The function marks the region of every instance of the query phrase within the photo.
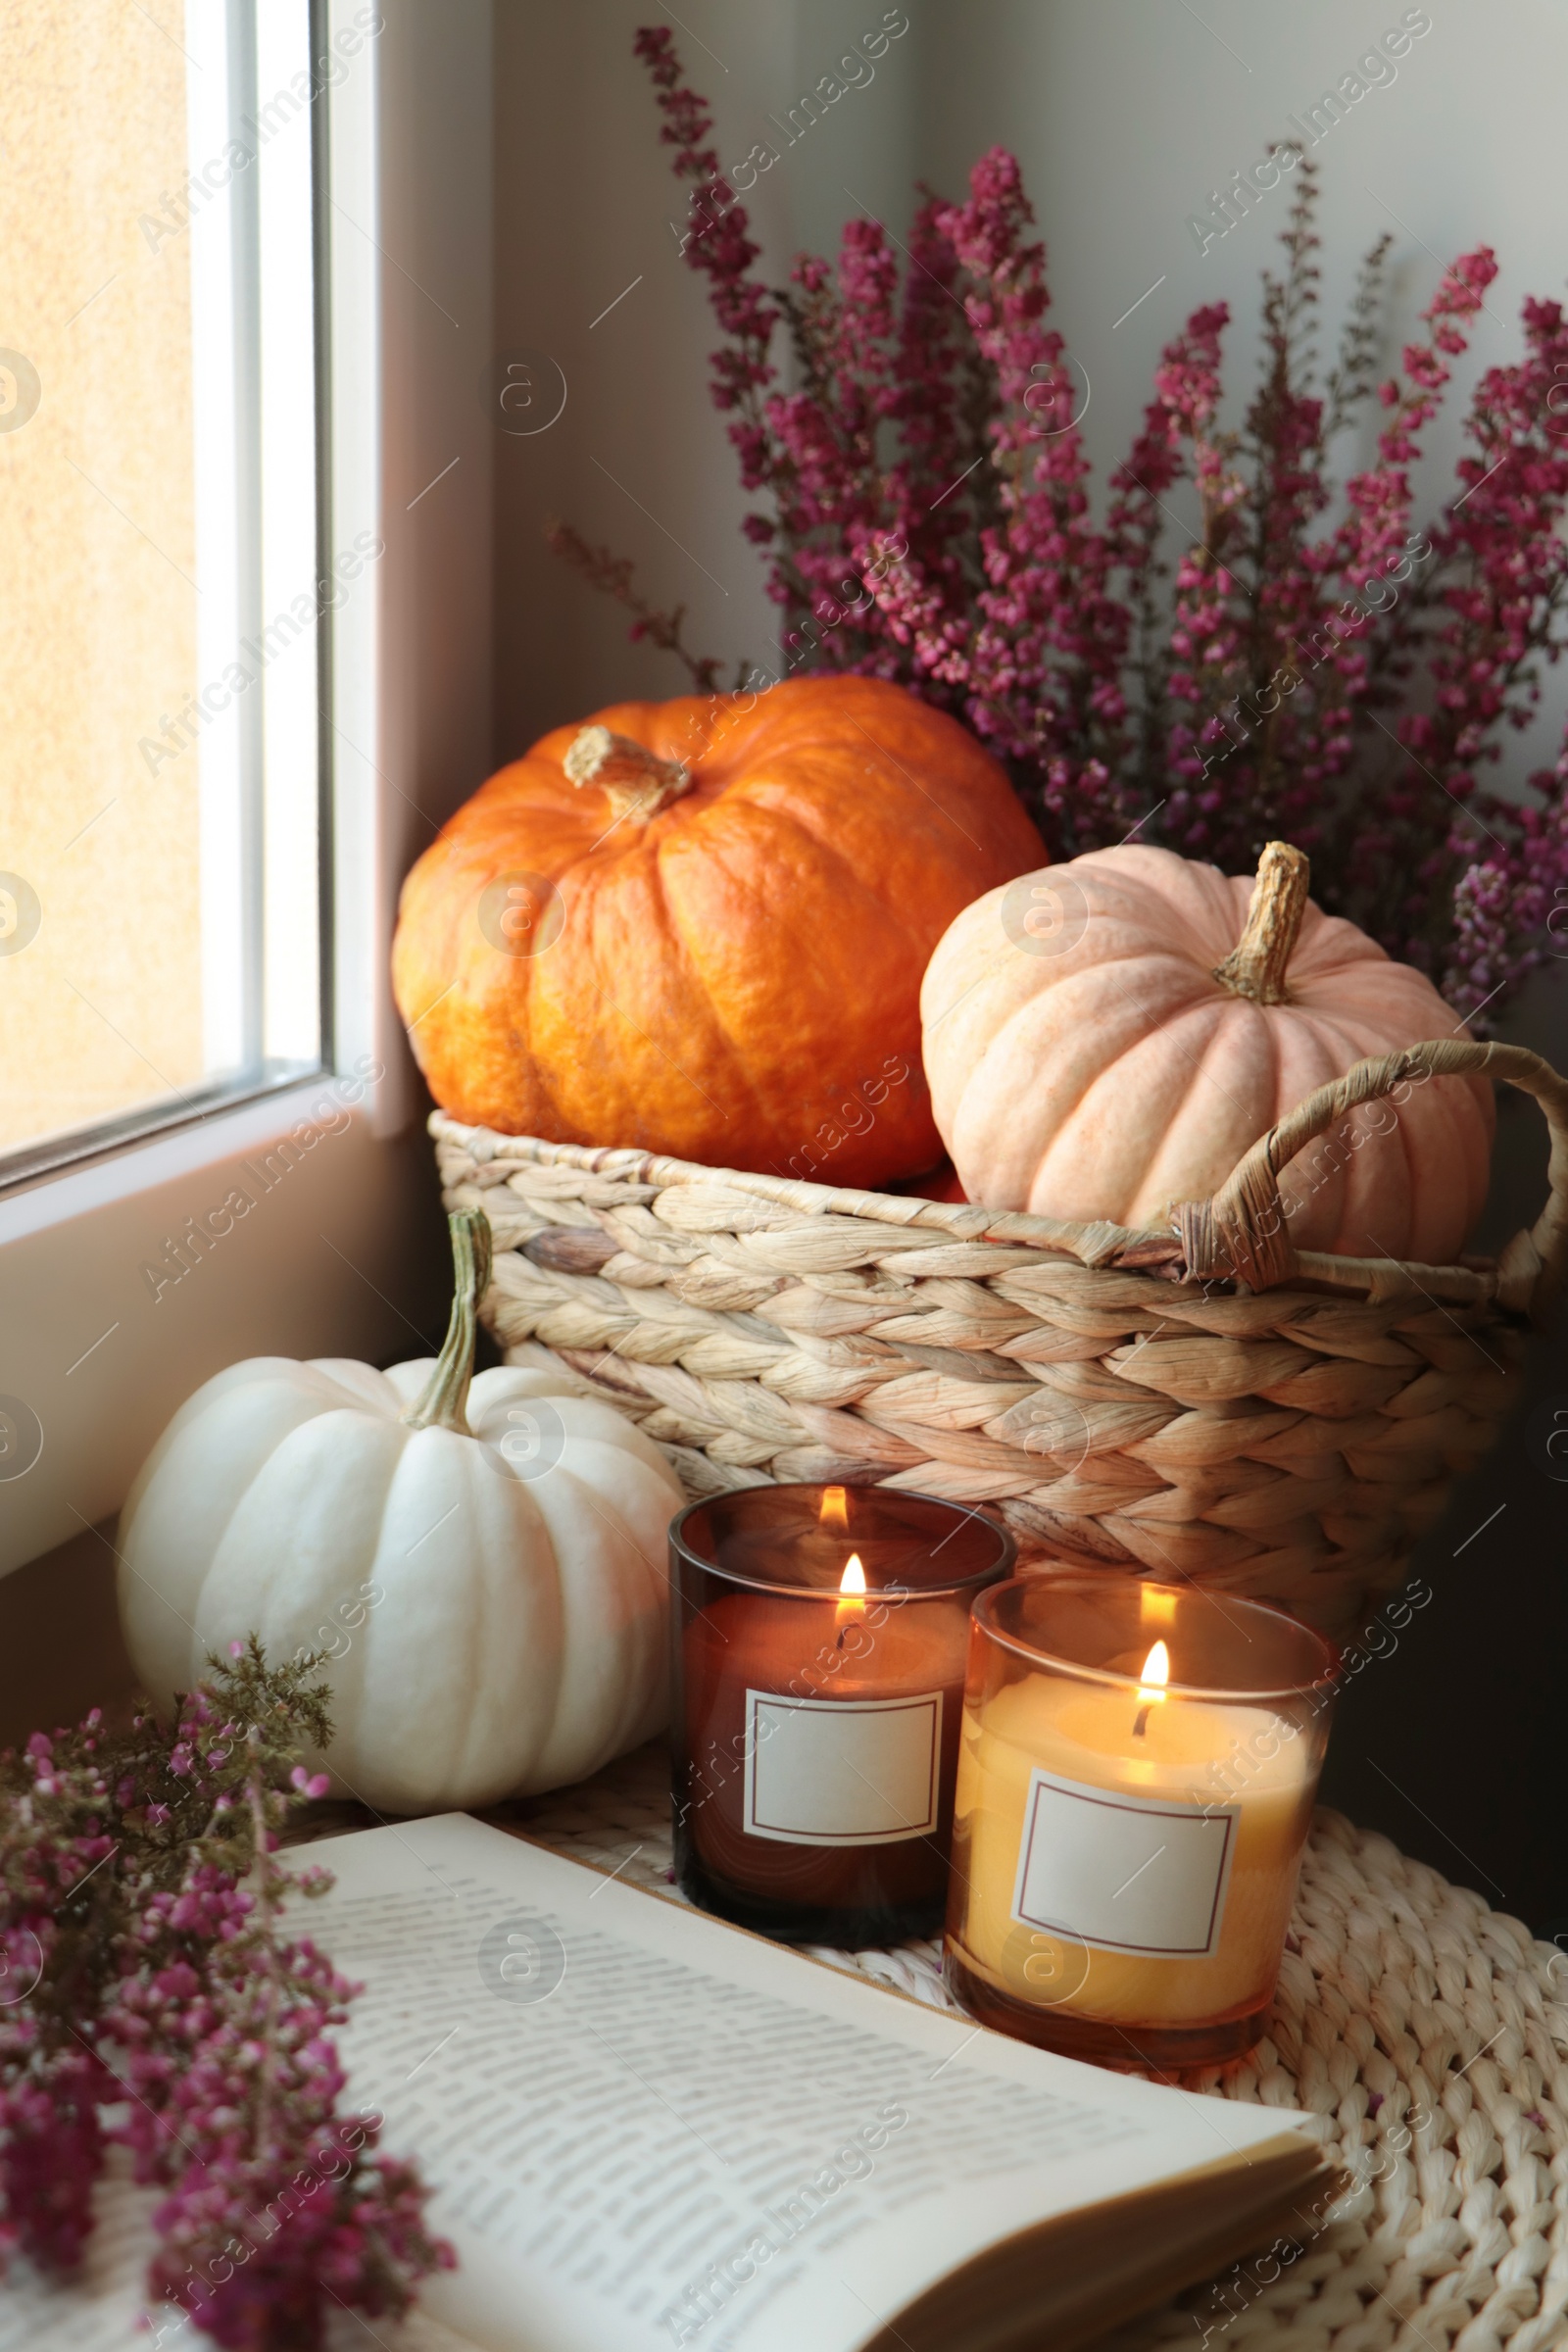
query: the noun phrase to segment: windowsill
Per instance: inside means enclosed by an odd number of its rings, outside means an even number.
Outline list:
[[[0,1748],[22,1745],[32,1731],[79,1721],[95,1705],[112,1717],[128,1716],[138,1685],[119,1625],[114,1545],[116,1524],[112,1517],[99,1526],[79,1528],[75,1536],[0,1582]]]
[[[116,1154],[167,1133],[197,1123],[204,1125],[251,1102],[273,1098],[284,1090],[318,1082],[325,1076],[318,1065],[293,1064],[264,1072],[248,1082],[217,1085],[180,1097],[184,1109],[172,1109],[167,1100],[93,1122],[89,1127],[68,1129],[7,1153],[0,1161],[0,1202],[32,1185],[109,1154]]]
[[[313,1105],[342,1083],[318,1072],[303,1081],[295,1074],[235,1100],[224,1100],[172,1125],[161,1120],[153,1132],[122,1139],[100,1131],[70,1163],[23,1173],[0,1190],[0,1247],[116,1201],[125,1201],[201,1168],[268,1147],[313,1116]]]
[[[114,1512],[164,1427],[197,1386],[243,1355],[350,1355],[376,1363],[427,1353],[441,1319],[445,1263],[433,1155],[417,1122],[393,1139],[379,1135],[368,1104],[343,1100],[352,1077],[288,1088],[24,1189],[0,1203],[0,1278],[8,1307],[0,1338],[0,1405],[14,1434],[0,1471],[0,1577]]]

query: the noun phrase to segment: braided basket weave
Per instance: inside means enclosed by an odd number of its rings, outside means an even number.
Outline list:
[[[447,1207],[483,1205],[492,1223],[496,1261],[483,1316],[513,1363],[546,1365],[633,1417],[667,1452],[691,1494],[775,1480],[893,1484],[991,1507],[1014,1530],[1022,1557],[1187,1579],[1280,1604],[1339,1641],[1353,1635],[1400,1581],[1411,1546],[1520,1396],[1523,1332],[1555,1289],[1568,1251],[1568,1082],[1523,1048],[1445,1040],[1366,1062],[1314,1095],[1251,1149],[1213,1200],[1177,1206],[1167,1230],[1139,1232],[720,1170],[642,1152],[506,1137],[438,1112],[431,1119]],[[1436,1267],[1293,1251],[1277,1188],[1278,1171],[1331,1127],[1356,1149],[1355,1107],[1441,1074],[1484,1070],[1537,1097],[1551,1127],[1550,1198],[1539,1222],[1494,1260]]]

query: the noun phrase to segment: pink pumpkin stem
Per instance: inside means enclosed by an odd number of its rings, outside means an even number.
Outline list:
[[[1287,843],[1268,842],[1260,858],[1244,933],[1236,948],[1214,970],[1213,977],[1234,993],[1264,1005],[1291,1002],[1286,977],[1308,899],[1310,870],[1306,854]]]

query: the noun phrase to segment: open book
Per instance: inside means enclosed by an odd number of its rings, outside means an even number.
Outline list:
[[[334,1838],[316,1849],[337,1881],[304,1922],[348,1975],[367,1983],[342,2040],[356,2100],[385,2112],[387,2149],[415,2156],[438,2189],[430,2219],[457,2246],[461,2267],[426,2283],[408,2350],[466,2342],[490,2352],[1064,2352],[1291,2229],[1320,2227],[1327,2173],[1291,2115],[1171,2089],[1047,2055],[570,1862],[459,1814]],[[74,2296],[29,2311],[28,2346],[130,2344],[100,2302],[105,2330],[58,2332]],[[12,2340],[0,2288],[0,2346]]]
[[[709,2352],[847,2352],[1070,2345],[1246,2253],[1311,2198],[1320,2153],[1280,2115],[1103,2073],[1019,2045],[456,1815],[329,1840],[318,1853],[338,1878],[319,1928],[339,1966],[368,1983],[346,2041],[356,2094],[385,2110],[390,2147],[414,2151],[442,2189],[435,2218],[458,2246],[461,2267],[425,2289],[425,2309],[492,2352],[633,2352],[694,2343]]]

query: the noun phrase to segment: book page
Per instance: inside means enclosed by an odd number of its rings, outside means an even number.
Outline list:
[[[317,1851],[339,1885],[312,1913],[322,1943],[348,1975],[368,1983],[342,2042],[357,2098],[385,2112],[384,2146],[414,2155],[440,2189],[432,2217],[458,2246],[462,2268],[426,2287],[426,2308],[496,2352],[639,2352],[695,2342],[706,2352],[853,2352],[916,2293],[990,2243],[1050,2216],[1276,2141],[1290,2116],[1159,2087],[1053,2057],[895,1996],[694,1912],[656,1900],[460,1815],[324,1840]]]

